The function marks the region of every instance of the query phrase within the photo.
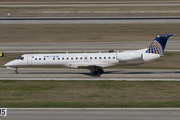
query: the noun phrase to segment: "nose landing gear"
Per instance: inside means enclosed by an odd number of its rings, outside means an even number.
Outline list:
[[[18,74],[17,67],[16,70],[15,69],[14,74]]]

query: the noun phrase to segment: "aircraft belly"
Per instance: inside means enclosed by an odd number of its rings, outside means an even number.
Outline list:
[[[63,66],[67,67],[76,68],[87,68],[88,69],[90,67],[98,67],[103,68],[108,67],[116,65],[112,63],[71,63],[69,64],[64,64]]]

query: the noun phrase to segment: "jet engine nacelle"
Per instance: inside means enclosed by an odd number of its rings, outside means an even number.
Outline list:
[[[128,61],[138,59],[139,59],[143,56],[139,53],[135,53],[131,52],[133,53],[129,52],[123,52],[121,53],[117,53],[117,60],[124,61]]]

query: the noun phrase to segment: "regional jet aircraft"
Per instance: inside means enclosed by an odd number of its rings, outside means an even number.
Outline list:
[[[166,43],[169,37],[175,35],[173,34],[165,34],[163,35],[158,35],[148,48],[146,48],[138,50],[118,52],[114,53],[115,52],[109,53],[74,53],[54,54],[25,54],[21,56],[17,59],[9,62],[4,65],[8,68],[13,69],[11,68],[15,69],[14,73],[18,74],[17,68],[23,67],[42,66],[64,66],[73,68],[84,69],[89,69],[93,75],[102,74],[104,73],[103,67],[104,68],[117,65],[138,64],[144,63],[155,60],[156,59],[163,55],[165,49]]]

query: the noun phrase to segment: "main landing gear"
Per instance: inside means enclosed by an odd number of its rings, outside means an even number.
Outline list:
[[[102,69],[94,69],[94,70],[90,72],[94,75],[103,74],[104,72],[104,70]]]
[[[15,69],[14,74],[18,74],[17,67],[16,70]]]

